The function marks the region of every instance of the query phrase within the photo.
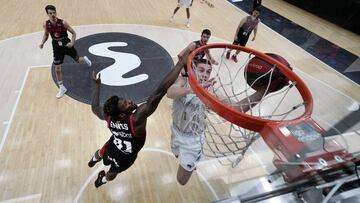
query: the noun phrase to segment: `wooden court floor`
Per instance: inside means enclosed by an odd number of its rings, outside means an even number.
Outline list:
[[[97,119],[92,113],[90,107],[66,96],[58,101],[55,97],[57,89],[51,77],[50,68],[52,57],[50,40],[42,51],[38,47],[42,36],[41,25],[47,17],[44,10],[45,5],[50,4],[57,6],[59,17],[68,21],[77,32],[79,38],[92,34],[111,31],[126,32],[144,36],[162,45],[173,57],[190,42],[198,39],[203,28],[208,28],[212,30],[211,42],[231,42],[238,23],[245,14],[224,0],[212,0],[216,8],[210,8],[196,0],[191,10],[191,28],[185,28],[185,10],[180,10],[173,23],[168,22],[170,15],[176,5],[176,1],[161,0],[153,1],[142,0],[136,1],[94,1],[90,4],[86,1],[15,1],[0,1],[1,9],[0,35],[0,65],[2,69],[0,76],[0,117],[2,121],[0,139],[0,202],[169,202],[169,198],[176,202],[208,202],[236,195],[236,184],[241,181],[268,174],[271,169],[272,158],[267,155],[267,150],[258,150],[264,148],[262,142],[258,142],[236,169],[222,166],[215,160],[205,159],[186,186],[181,186],[176,183],[177,160],[170,153],[170,138],[171,100],[164,98],[158,109],[148,121],[148,135],[146,143],[135,164],[112,182],[96,190],[93,184],[98,171],[103,168],[100,163],[91,169],[86,165],[94,151],[108,139],[109,133],[104,122]],[[265,52],[272,52],[280,54],[288,60],[312,90],[315,102],[314,115],[322,119],[322,123],[333,124],[345,117],[360,101],[359,86],[348,80],[298,47],[265,26],[260,25],[256,41],[247,43],[249,47]],[[267,0],[262,3],[274,10],[281,8],[293,9],[288,17],[304,26],[311,19],[320,23],[332,32],[339,32],[339,39],[318,30],[312,30],[357,55],[360,53],[360,37],[331,24],[327,23],[280,0]],[[358,143],[358,136],[350,136],[348,143]],[[350,145],[351,151],[358,151],[357,146]],[[336,105],[334,112],[326,110]],[[356,125],[352,130],[359,131],[360,126]],[[308,20],[304,22],[296,14]]]

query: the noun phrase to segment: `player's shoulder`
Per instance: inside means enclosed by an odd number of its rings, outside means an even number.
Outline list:
[[[188,46],[190,48],[195,48],[198,41],[199,40],[191,42]]]

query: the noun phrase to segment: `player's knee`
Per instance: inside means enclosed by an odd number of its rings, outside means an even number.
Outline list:
[[[55,70],[56,72],[60,72],[61,70],[61,65],[55,65]]]
[[[179,172],[178,170],[177,176],[177,180],[179,184],[183,186],[186,185],[190,178],[192,173],[192,170],[191,172],[189,171],[185,171],[183,168],[181,171],[181,168]]]
[[[106,174],[106,178],[109,182],[110,181],[116,178],[117,174],[118,173],[109,172]]]
[[[177,177],[177,180],[179,184],[183,186],[187,184],[188,180],[189,179],[185,179],[183,178]]]

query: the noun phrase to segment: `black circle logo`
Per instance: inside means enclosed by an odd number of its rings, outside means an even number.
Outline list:
[[[92,62],[92,66],[88,67],[84,64],[78,64],[70,57],[66,57],[62,66],[63,83],[68,90],[66,94],[71,97],[81,102],[90,104],[92,99],[93,93],[94,83],[91,78],[92,71],[101,74],[102,86],[101,84],[100,100],[102,104],[110,97],[114,95],[132,100],[137,103],[145,101],[150,94],[156,89],[164,77],[173,66],[172,58],[164,48],[155,42],[144,37],[127,33],[110,32],[112,33],[101,33],[87,36],[76,41],[75,46],[79,56],[87,56]],[[52,67],[52,77],[56,83],[54,64]]]

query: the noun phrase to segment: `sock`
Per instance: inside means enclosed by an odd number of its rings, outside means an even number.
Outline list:
[[[59,88],[60,87],[65,87],[63,85],[63,81],[58,81]]]
[[[92,161],[96,161],[95,162],[99,160],[95,158],[97,157],[93,156]]]
[[[104,176],[101,181],[102,183],[106,183],[107,181],[106,176]]]
[[[102,158],[102,156],[99,149],[97,152],[97,153],[100,158],[101,160]]]

